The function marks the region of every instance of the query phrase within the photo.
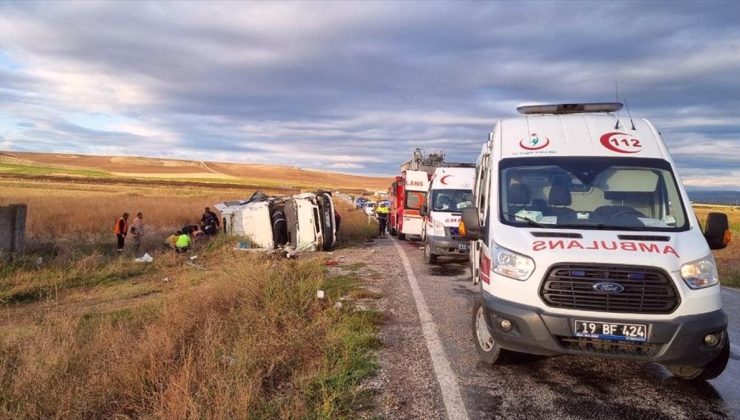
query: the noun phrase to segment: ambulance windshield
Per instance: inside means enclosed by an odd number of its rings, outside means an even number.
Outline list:
[[[624,230],[679,231],[688,229],[687,217],[678,188],[669,163],[660,159],[585,157],[539,157],[505,159],[501,161],[500,218],[503,223],[515,226],[534,226],[552,228],[574,228]]]
[[[439,212],[461,212],[463,208],[472,206],[472,190],[432,190],[432,210]]]

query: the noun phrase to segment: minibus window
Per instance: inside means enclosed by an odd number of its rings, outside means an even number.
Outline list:
[[[558,228],[568,228],[675,231],[688,229],[688,221],[676,180],[669,163],[661,159],[581,157],[514,158],[501,160],[500,168],[500,219],[503,223],[515,226]]]

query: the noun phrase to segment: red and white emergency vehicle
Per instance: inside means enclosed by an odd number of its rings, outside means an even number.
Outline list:
[[[401,165],[402,175],[396,177],[389,189],[390,212],[388,228],[392,235],[398,235],[399,239],[405,239],[408,235],[417,238],[421,238],[423,226],[423,219],[419,211],[425,202],[431,176],[435,168],[441,165],[444,157],[442,153],[432,153],[425,158],[421,150],[416,148],[413,158]]]

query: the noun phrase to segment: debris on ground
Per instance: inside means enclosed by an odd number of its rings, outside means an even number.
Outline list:
[[[223,355],[221,361],[224,365],[231,367],[232,365],[233,367],[236,362],[236,359],[233,357],[227,355]]]
[[[325,292],[322,290],[318,290],[316,295],[318,299],[324,299],[325,295]]]
[[[149,263],[153,261],[153,257],[151,256],[147,253],[145,253],[142,257],[136,258],[133,260],[136,262],[145,263]]]
[[[343,303],[341,301],[337,301],[334,305],[333,307],[336,309],[341,310],[343,307]]]
[[[251,250],[252,248],[251,244],[248,242],[238,242],[234,247],[233,249],[236,250]]]
[[[325,263],[326,266],[338,266],[339,262],[338,260],[326,260]]]
[[[191,261],[186,261],[186,265],[188,265],[201,270],[205,270],[204,271],[208,270],[207,268],[200,265],[196,264]]]

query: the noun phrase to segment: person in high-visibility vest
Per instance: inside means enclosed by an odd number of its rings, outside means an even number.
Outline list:
[[[183,232],[178,237],[176,243],[176,252],[181,253],[187,252],[190,248],[192,244],[192,238],[190,234]]]
[[[117,251],[122,253],[123,249],[125,240],[128,230],[128,222],[129,214],[124,212],[122,216],[118,219],[114,227],[114,232],[116,236],[117,240]]]
[[[379,235],[385,235],[389,210],[385,203],[381,203],[377,209],[376,214],[379,224]]]

